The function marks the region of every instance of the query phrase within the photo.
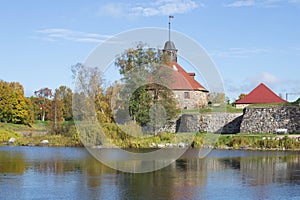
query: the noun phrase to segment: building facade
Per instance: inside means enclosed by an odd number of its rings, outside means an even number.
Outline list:
[[[171,84],[170,82],[169,87],[173,92],[178,102],[178,106],[182,109],[188,109],[186,110],[197,109],[207,107],[208,103],[208,90],[202,86],[199,82],[195,80],[195,73],[193,72],[189,73],[184,70],[177,62],[177,50],[173,42],[169,40],[164,44],[163,54],[167,57],[170,62],[167,63],[168,66],[172,68],[171,73],[170,79],[172,79]]]

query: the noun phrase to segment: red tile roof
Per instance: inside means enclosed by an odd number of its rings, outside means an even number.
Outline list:
[[[236,104],[257,104],[274,103],[280,103],[287,102],[281,98],[272,91],[272,90],[262,83],[259,85],[254,89],[247,95],[243,98],[233,103]]]
[[[171,89],[174,90],[195,90],[200,91],[207,92],[209,91],[205,88],[192,77],[196,74],[194,73],[188,73],[176,62],[172,62],[168,64],[168,65],[173,68],[172,73],[172,82],[170,86]]]

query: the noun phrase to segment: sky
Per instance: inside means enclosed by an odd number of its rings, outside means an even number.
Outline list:
[[[38,1],[34,0],[19,1],[15,0],[0,0],[0,11],[0,50],[1,54],[0,73],[0,79],[10,82],[20,82],[24,87],[26,96],[33,96],[35,90],[46,87],[53,89],[63,85],[73,88],[71,66],[77,63],[82,63],[97,46],[113,36],[122,32],[139,28],[149,27],[168,28],[168,15],[173,15],[172,24],[172,30],[182,33],[196,41],[207,53],[215,64],[222,78],[226,94],[232,102],[240,93],[248,93],[260,83],[264,83],[276,93],[286,98],[286,93],[298,93],[289,95],[287,99],[291,101],[300,97],[300,27],[299,23],[300,15],[300,0],[218,0],[214,1],[206,0],[162,0],[142,1],[132,0],[126,1],[106,0],[102,1],[90,0],[69,1],[65,0]]]

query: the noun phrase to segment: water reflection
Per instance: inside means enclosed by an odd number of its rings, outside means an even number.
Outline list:
[[[6,152],[0,151],[0,174],[7,174],[5,173],[20,175],[24,174],[25,168],[25,161],[24,156],[22,152]]]
[[[65,199],[230,199],[234,198],[253,199],[271,199],[300,197],[299,187],[300,183],[300,156],[298,152],[284,152],[228,151],[214,150],[204,160],[195,157],[181,158],[167,167],[157,171],[149,173],[137,174],[123,173],[107,167],[89,155],[84,149],[70,148],[9,147],[0,147],[0,199],[26,199],[30,198]]]

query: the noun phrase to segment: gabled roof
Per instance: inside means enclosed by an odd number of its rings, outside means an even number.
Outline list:
[[[196,74],[194,73],[188,73],[176,62],[171,62],[167,64],[173,68],[171,78],[172,78],[172,82],[170,85],[170,89],[175,90],[190,90],[207,92],[209,91],[198,82],[192,77]]]
[[[233,103],[236,104],[257,104],[274,103],[282,103],[287,102],[273,92],[272,90],[262,83],[259,85],[254,89],[247,95],[243,98]]]

